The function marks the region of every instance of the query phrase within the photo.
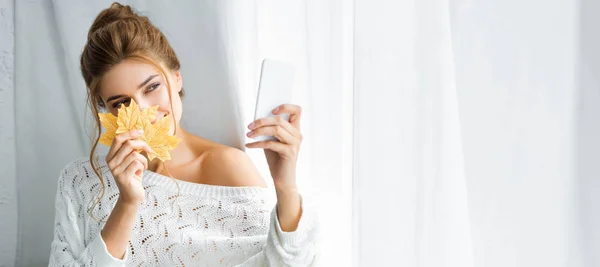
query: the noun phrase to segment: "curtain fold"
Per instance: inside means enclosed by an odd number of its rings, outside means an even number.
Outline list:
[[[444,0],[412,1],[369,1],[355,0],[355,137],[355,195],[358,205],[357,239],[358,266],[378,266],[393,263],[399,266],[474,266],[466,182],[463,167],[461,128],[458,112],[448,1]]]
[[[474,266],[470,219],[469,215],[467,186],[464,168],[464,157],[455,76],[455,66],[451,35],[449,0],[433,0],[431,1],[415,1],[415,55],[416,81],[418,111],[416,121],[416,144],[419,146],[414,153],[417,158],[417,183],[416,244],[417,266]]]
[[[464,153],[476,265],[489,267],[512,266],[518,267],[535,266],[595,266],[593,262],[581,263],[582,244],[577,235],[583,235],[588,242],[594,239],[589,233],[596,231],[577,216],[580,208],[595,200],[582,198],[581,190],[592,190],[597,192],[598,188],[580,188],[578,174],[598,178],[597,169],[579,169],[578,164],[585,162],[574,155],[581,153],[575,146],[582,138],[575,135],[580,119],[580,105],[574,101],[579,93],[580,64],[590,64],[592,53],[578,59],[579,45],[591,32],[581,33],[579,1],[506,0],[489,2],[471,1],[457,1],[452,19],[452,27]],[[595,147],[594,140],[586,139],[585,147]],[[586,154],[585,160],[597,161],[592,155]],[[597,89],[592,82],[586,87]],[[599,124],[588,120],[590,126]],[[599,27],[586,23],[586,27]]]
[[[252,52],[259,62],[264,58],[273,58],[290,62],[296,66],[295,84],[292,102],[303,107],[301,128],[304,138],[299,155],[297,174],[299,188],[307,200],[317,203],[320,227],[319,253],[318,266],[348,266],[352,264],[351,250],[352,246],[351,217],[352,213],[351,191],[352,93],[352,5],[351,1],[335,0],[328,1],[314,0],[305,1],[297,0],[292,1],[260,0],[256,2],[256,51]],[[269,177],[268,170],[262,151],[247,150],[263,171],[265,177]],[[254,107],[255,98],[244,96],[239,98],[248,101],[241,106]],[[259,69],[255,69],[253,74],[243,74],[238,77],[258,77]],[[245,112],[252,118],[254,109]],[[254,40],[250,35],[243,41]],[[253,89],[258,88],[256,79]],[[260,66],[255,63],[250,66]]]
[[[15,80],[14,58],[15,46],[15,37],[14,12],[15,4],[14,0],[8,0],[6,1],[0,1],[0,108],[0,169],[3,173],[0,177],[0,229],[4,229],[0,232],[0,264],[5,264],[8,266],[14,264],[17,250],[16,246],[18,241],[18,215],[16,167],[16,160],[14,156],[17,150],[15,143],[16,136],[15,127],[15,108],[14,98],[16,91],[14,86]]]

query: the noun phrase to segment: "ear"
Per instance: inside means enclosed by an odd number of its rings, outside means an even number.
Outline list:
[[[181,92],[183,83],[182,80],[182,76],[180,71],[179,70],[175,72],[175,76],[177,84],[178,92]]]

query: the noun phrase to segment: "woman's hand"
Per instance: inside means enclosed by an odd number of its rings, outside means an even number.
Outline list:
[[[250,137],[264,135],[273,136],[280,141],[261,141],[247,144],[247,148],[264,148],[264,150],[273,180],[277,195],[277,212],[280,226],[283,231],[290,232],[296,230],[302,213],[301,202],[297,189],[296,178],[296,163],[301,143],[303,138],[300,129],[301,107],[296,105],[285,104],[278,107],[271,112],[275,115],[282,114],[289,114],[289,121],[279,116],[265,118],[257,120],[247,127],[252,131],[247,134]]]
[[[282,114],[289,114],[289,122],[280,116],[269,117],[260,119],[253,122],[247,127],[252,131],[247,134],[248,137],[252,137],[264,135],[276,137],[279,141],[273,140],[256,142],[245,145],[249,148],[263,148],[266,156],[272,178],[277,189],[288,188],[296,189],[296,163],[301,143],[303,138],[300,132],[301,106],[289,104],[282,104],[271,112],[275,115]]]
[[[114,139],[109,151],[106,157],[106,161],[111,172],[116,181],[120,194],[119,201],[125,204],[131,204],[138,205],[142,203],[145,194],[142,184],[143,169],[147,169],[148,165],[147,159],[141,154],[136,151],[140,149],[145,150],[148,154],[152,151],[147,143],[142,140],[136,140],[143,134],[135,130],[134,130],[117,135]]]

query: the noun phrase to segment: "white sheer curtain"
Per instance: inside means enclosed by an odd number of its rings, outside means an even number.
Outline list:
[[[459,0],[320,0],[184,1],[179,2],[122,0],[144,13],[164,31],[180,57],[186,92],[183,125],[193,132],[222,143],[243,148],[245,127],[252,118],[261,58],[270,57],[294,62],[299,69],[293,102],[305,107],[302,128],[305,138],[299,160],[299,185],[310,200],[318,202],[322,227],[320,266],[518,266],[590,267],[599,265],[598,188],[599,108],[600,33],[597,1],[521,0],[485,1]],[[70,160],[87,154],[89,146],[85,121],[84,87],[76,63],[92,18],[113,1],[84,2],[63,0],[11,1],[0,1],[0,170],[0,228],[0,265],[46,266],[52,231],[51,218],[58,171]],[[248,150],[264,176],[269,174],[261,151]]]
[[[487,2],[463,0],[456,2],[452,20],[453,36],[457,67],[457,78],[471,216],[476,265],[489,267],[512,266],[520,267],[533,266],[598,266],[597,254],[598,248],[590,246],[598,241],[598,220],[592,225],[594,216],[598,215],[598,185],[595,181],[600,175],[597,168],[590,168],[590,162],[597,166],[598,160],[589,149],[598,148],[598,135],[592,138],[590,130],[598,128],[598,83],[589,78],[598,76],[598,47],[589,42],[600,33],[597,20],[583,20],[582,12],[590,14],[588,18],[597,17],[598,5],[581,6],[579,1],[508,0]],[[588,79],[584,85],[580,80],[585,68]],[[584,55],[579,49],[583,45],[589,48]],[[579,100],[582,89],[587,99]]]
[[[356,182],[355,203],[358,211],[354,242],[358,266],[379,265],[395,262],[400,266],[597,266],[599,237],[597,148],[599,127],[597,102],[600,98],[598,87],[600,29],[596,14],[600,9],[597,1],[546,1],[536,0],[482,1],[460,0],[451,1],[450,9],[445,1],[355,1],[355,67],[355,177]]]
[[[298,69],[293,103],[303,106],[302,132],[305,138],[301,148],[298,173],[299,187],[309,201],[318,203],[321,232],[319,266],[351,266],[351,230],[352,112],[352,5],[351,1],[335,0],[330,1],[310,0],[279,1],[273,0],[260,0],[252,2],[231,1],[226,8],[230,12],[226,24],[232,40],[228,43],[235,46],[228,54],[238,80],[243,119],[247,124],[252,120],[259,72],[259,63],[262,58],[274,58],[294,63]],[[267,178],[268,168],[261,150],[247,150]]]
[[[450,30],[449,9],[447,0],[381,1],[355,0],[355,140],[355,206],[357,213],[354,243],[356,247],[355,262],[358,266],[381,266],[393,264],[397,266],[473,266],[473,256],[468,208],[456,90],[454,79],[454,66]]]
[[[598,161],[600,157],[600,102],[600,19],[600,2],[595,0],[582,0],[579,5],[579,17],[576,22],[580,28],[577,34],[579,35],[577,44],[578,48],[576,70],[575,74],[577,86],[575,101],[575,117],[576,123],[574,135],[575,143],[575,188],[576,203],[574,213],[576,217],[572,218],[571,225],[574,229],[574,235],[572,249],[572,262],[580,261],[582,266],[600,266],[600,214],[600,196],[599,192],[600,186],[600,165]]]
[[[0,265],[8,264],[9,267],[15,261],[16,247],[18,236],[18,210],[16,184],[16,160],[14,156],[16,152],[15,139],[15,131],[14,96],[15,92],[14,87],[14,52],[15,48],[14,41],[15,32],[14,21],[14,1],[0,1],[0,43],[0,170],[2,170],[0,177],[0,229],[4,229],[0,233]]]

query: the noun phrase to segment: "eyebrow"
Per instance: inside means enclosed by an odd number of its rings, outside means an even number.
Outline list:
[[[144,86],[154,78],[158,76],[158,74],[155,74],[150,76],[138,86],[138,89],[142,88]],[[107,99],[107,102],[109,102],[113,101],[122,97],[124,97],[127,95],[114,95],[116,96],[112,96]]]

